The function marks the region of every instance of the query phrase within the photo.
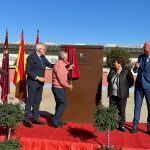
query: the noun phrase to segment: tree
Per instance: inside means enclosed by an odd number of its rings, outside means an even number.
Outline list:
[[[99,104],[96,112],[95,113],[95,128],[96,126],[97,130],[102,131],[107,131],[107,144],[106,149],[111,150],[109,149],[113,149],[110,146],[110,130],[112,130],[116,128],[118,124],[118,109],[114,106],[105,107],[104,105],[100,104]],[[103,147],[102,149],[104,149]]]
[[[0,127],[5,128],[10,128],[15,129],[22,121],[23,112],[23,108],[19,105],[21,104],[17,104],[8,103],[4,104],[0,104]]]
[[[11,139],[12,134],[12,130],[14,130],[22,121],[23,112],[23,108],[19,105],[21,104],[3,103],[5,104],[0,104],[0,127],[1,127],[8,130],[8,140],[4,141],[1,141],[0,144],[0,150],[2,149],[3,150],[19,150],[20,146],[20,142],[19,139]]]
[[[21,150],[22,145],[20,143],[19,139],[14,139],[10,140],[0,141],[0,150]]]
[[[124,50],[123,49],[118,47],[116,47],[112,48],[109,52],[106,53],[106,62],[109,67],[113,64],[114,59],[118,57],[122,57],[125,61],[125,65],[128,65],[130,62],[130,58],[129,60],[130,56],[129,53],[128,53]]]

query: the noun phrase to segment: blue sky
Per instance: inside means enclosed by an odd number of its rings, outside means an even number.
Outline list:
[[[112,43],[119,44],[143,44],[145,41],[150,40],[150,0],[23,0],[0,0],[1,5],[0,14],[0,42],[4,41],[6,26],[9,32],[9,42],[13,42],[20,41],[20,34],[23,27],[26,42],[35,42],[36,34],[38,28],[40,31],[40,41],[45,42],[50,42],[58,44],[73,44],[77,43],[94,44],[108,44]]]

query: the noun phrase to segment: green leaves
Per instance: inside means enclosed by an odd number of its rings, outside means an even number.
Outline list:
[[[129,60],[130,56],[129,53],[128,53],[124,50],[122,48],[116,47],[114,48],[113,48],[108,52],[106,54],[106,62],[109,67],[113,64],[114,59],[118,57],[122,57],[125,61],[125,65],[128,65],[130,62],[130,58]]]
[[[95,125],[97,129],[101,131],[112,130],[116,128],[118,124],[118,112],[117,108],[113,106],[109,107],[105,107],[104,105],[99,104],[98,108],[95,114]]]
[[[7,128],[16,128],[22,120],[23,112],[23,110],[19,104],[14,104],[11,103],[7,104],[0,104],[0,127]]]
[[[20,150],[18,149],[22,146],[21,145],[18,139],[14,139],[16,140],[12,140],[0,141],[0,150]]]
[[[6,128],[10,128],[14,129],[18,126],[20,122],[22,122],[23,111],[22,107],[18,104],[7,103],[5,104],[0,104],[0,127]],[[20,146],[21,147],[20,143],[18,139],[14,139],[16,140],[10,140],[0,141],[0,150],[19,150]]]
[[[109,147],[109,149],[106,145],[105,147],[100,148],[100,150],[124,150],[121,148],[113,147]]]

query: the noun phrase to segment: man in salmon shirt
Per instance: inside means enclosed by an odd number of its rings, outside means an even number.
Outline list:
[[[68,56],[67,52],[63,51],[61,51],[58,53],[58,57],[59,59],[56,63],[53,68],[52,79],[52,91],[55,99],[56,105],[55,110],[55,114],[53,119],[51,123],[50,122],[51,126],[52,126],[56,128],[61,128],[64,124],[61,119],[61,117],[64,111],[65,111],[66,103],[66,99],[65,88],[72,90],[73,88],[72,84],[69,84],[67,81],[67,75],[69,71],[70,70],[74,68],[74,65],[72,65],[68,66]]]

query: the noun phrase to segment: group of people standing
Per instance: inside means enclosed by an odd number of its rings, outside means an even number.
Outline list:
[[[25,113],[23,123],[26,127],[31,128],[33,127],[32,124],[44,125],[45,123],[39,120],[38,115],[39,117],[39,109],[40,103],[42,99],[43,86],[45,81],[45,72],[46,66],[52,68],[53,68],[52,79],[52,91],[55,99],[56,105],[55,110],[55,114],[50,124],[52,126],[56,128],[61,128],[65,123],[60,119],[65,109],[66,105],[66,99],[65,88],[73,89],[73,86],[67,82],[67,77],[68,71],[74,68],[74,65],[68,63],[68,56],[66,52],[62,51],[57,54],[59,59],[54,66],[46,59],[45,55],[46,49],[46,45],[42,43],[36,44],[35,52],[28,56],[27,61],[26,72],[27,76],[28,96],[25,107]],[[113,67],[111,67],[107,78],[108,84],[108,91],[109,101],[110,105],[114,105],[117,106],[119,118],[119,130],[125,133],[125,112],[127,100],[129,96],[129,88],[134,85],[134,80],[132,72],[127,68],[125,67],[125,63],[123,58],[119,57],[114,60]],[[137,76],[135,84],[134,100],[135,104],[134,112],[133,127],[130,133],[134,133],[138,132],[138,127],[143,99],[145,97],[147,104],[148,113],[147,122],[147,133],[150,134],[150,60],[149,62],[150,56],[150,40],[144,44],[143,50],[144,48],[144,54],[140,55],[136,64],[132,70],[137,73]],[[32,119],[31,117],[32,112]]]
[[[58,57],[59,59],[54,66],[47,60],[45,56],[46,50],[46,45],[43,43],[38,43],[35,48],[35,52],[28,56],[27,61],[26,70],[27,78],[28,94],[28,98],[26,102],[25,109],[25,114],[23,119],[23,123],[25,127],[32,128],[32,124],[44,125],[45,123],[39,120],[39,108],[42,97],[43,88],[45,80],[45,71],[46,67],[53,68],[52,79],[52,91],[55,98],[56,105],[55,110],[55,114],[51,122],[50,121],[50,125],[56,128],[60,128],[65,124],[61,119],[61,117],[65,109],[66,105],[66,101],[65,88],[73,89],[73,86],[67,82],[67,75],[68,71],[74,68],[74,65],[69,65],[68,61],[68,56],[66,52],[62,51],[58,53]],[[31,116],[32,113],[32,118]]]
[[[133,75],[129,69],[124,67],[125,64],[123,58],[119,57],[114,60],[113,66],[110,70],[107,78],[108,84],[108,91],[109,101],[110,105],[114,105],[116,106],[118,110],[119,120],[119,130],[123,132],[125,132],[125,111],[126,107],[127,99],[129,96],[129,88],[133,86],[134,84],[134,80]],[[150,41],[146,42],[145,43],[143,49],[144,49],[144,53],[140,55],[139,54],[138,60],[133,69],[134,72],[137,73],[137,77],[135,82],[134,101],[135,105],[134,112],[133,126],[130,133],[134,133],[138,132],[138,128],[140,117],[141,109],[144,96],[145,97],[147,105],[148,114],[147,121],[147,132],[150,136],[150,60],[149,62],[150,56]]]

